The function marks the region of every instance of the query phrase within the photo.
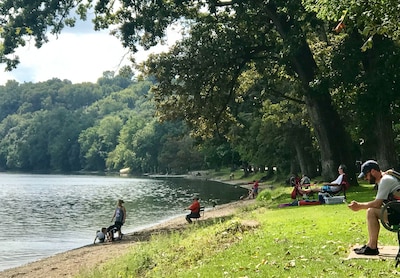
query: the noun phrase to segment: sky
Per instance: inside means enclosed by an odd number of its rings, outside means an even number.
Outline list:
[[[15,80],[20,83],[29,82],[35,83],[45,81],[53,78],[66,79],[74,83],[90,82],[95,83],[102,75],[104,71],[113,71],[117,72],[121,66],[132,64],[129,60],[130,54],[128,50],[122,47],[122,43],[115,37],[109,34],[108,30],[99,31],[94,31],[93,24],[89,21],[79,21],[74,28],[65,28],[57,38],[49,35],[50,41],[37,50],[33,41],[29,43],[23,48],[18,48],[16,52],[20,59],[17,68],[10,72],[5,72],[5,65],[0,64],[0,85],[4,85],[9,80]],[[168,45],[156,47],[150,51],[140,51],[134,56],[137,62],[143,61],[147,57],[150,52],[159,52],[168,50]],[[177,35],[169,34],[169,46],[177,39]]]

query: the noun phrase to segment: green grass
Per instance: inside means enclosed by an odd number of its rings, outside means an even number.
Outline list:
[[[392,277],[400,274],[395,268],[395,260],[346,260],[351,246],[365,243],[367,238],[365,211],[353,212],[344,204],[297,207],[277,208],[278,203],[290,202],[290,187],[279,187],[271,191],[266,189],[261,195],[268,196],[256,204],[240,210],[232,217],[200,221],[195,225],[190,226],[183,232],[153,237],[149,242],[140,243],[133,247],[128,255],[116,259],[98,269],[85,271],[78,277],[191,277],[317,277]],[[348,200],[372,200],[375,194],[370,185],[351,188],[348,194]],[[382,228],[379,242],[383,245],[398,245],[397,235]]]

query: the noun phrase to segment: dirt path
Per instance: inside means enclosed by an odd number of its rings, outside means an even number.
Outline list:
[[[89,269],[99,265],[115,257],[127,253],[130,248],[138,242],[147,240],[154,234],[184,229],[188,225],[184,218],[180,217],[144,230],[125,235],[122,241],[100,244],[90,245],[62,253],[19,267],[10,269],[0,272],[0,277],[21,278],[21,277],[44,278],[73,277],[79,273],[82,269]],[[245,201],[240,201],[218,206],[214,209],[206,210],[203,220],[208,219],[232,215],[237,208],[251,204],[255,200],[247,200]]]

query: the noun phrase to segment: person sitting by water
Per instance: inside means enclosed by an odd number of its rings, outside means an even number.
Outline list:
[[[102,243],[105,241],[107,230],[104,226],[102,229],[97,231],[96,234],[96,236],[94,240],[94,243],[95,245],[97,238],[99,242]]]
[[[192,204],[186,209],[192,211],[187,215],[186,216],[186,220],[188,223],[192,223],[191,217],[192,218],[200,218],[200,207],[199,198],[194,196]]]

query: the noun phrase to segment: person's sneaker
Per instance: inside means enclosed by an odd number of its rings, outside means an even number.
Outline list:
[[[377,249],[373,249],[367,246],[365,247],[367,248],[355,251],[356,254],[363,255],[379,255],[379,250]]]
[[[367,246],[368,245],[363,245],[362,247],[358,247],[353,249],[353,251],[360,251],[364,250]]]

